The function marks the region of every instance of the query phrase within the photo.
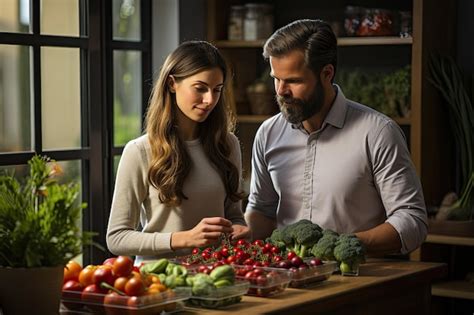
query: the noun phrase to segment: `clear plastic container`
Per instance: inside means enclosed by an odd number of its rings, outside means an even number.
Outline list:
[[[314,266],[310,266],[304,269],[299,269],[296,271],[292,272],[292,279],[290,283],[290,287],[300,287],[309,285],[326,280],[336,271],[337,267],[337,262],[333,261],[324,261],[322,265]],[[309,261],[312,258],[307,258],[309,259],[305,259],[305,262]]]
[[[62,305],[65,309],[77,312],[88,312],[104,314],[125,315],[147,315],[174,312],[183,309],[183,301],[189,298],[191,294],[189,290],[179,290],[175,291],[169,290],[159,293],[141,296],[122,296],[114,293],[104,294],[96,294],[88,293],[86,300],[81,296],[83,292],[71,291],[62,291]]]
[[[187,306],[196,307],[200,307],[214,309],[227,307],[240,302],[244,294],[248,291],[249,287],[249,282],[240,280],[236,280],[234,285],[223,287],[217,289],[208,295],[192,295],[186,303]]]
[[[256,267],[240,265],[234,265],[234,269],[236,272],[236,279],[247,281],[251,284],[246,294],[255,296],[264,297],[272,296],[282,292],[287,288],[291,280],[291,272],[287,270],[279,268],[261,267]]]

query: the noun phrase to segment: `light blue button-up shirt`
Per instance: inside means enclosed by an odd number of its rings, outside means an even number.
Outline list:
[[[386,116],[370,108],[346,99],[338,86],[338,92],[336,98],[320,130],[309,134],[300,126],[292,125],[280,114],[269,119],[262,124],[257,132],[253,148],[252,163],[252,174],[249,201],[246,211],[258,211],[267,216],[276,218],[278,226],[288,225],[301,219],[308,219],[327,229],[331,229],[341,233],[353,233],[370,229],[385,222],[391,224],[399,233],[402,243],[402,254],[416,249],[424,240],[427,233],[427,215],[421,185],[410,158],[403,132],[395,122]]]

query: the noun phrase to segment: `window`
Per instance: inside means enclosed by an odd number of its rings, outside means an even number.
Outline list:
[[[126,142],[142,133],[143,116],[151,89],[151,0],[39,0],[1,0],[0,5],[0,169],[14,169],[18,176],[25,174],[27,161],[36,153],[48,156],[60,162],[68,179],[79,181],[82,186],[82,200],[89,205],[83,214],[83,228],[99,233],[95,240],[105,247],[105,237],[113,187],[114,169]],[[84,248],[84,263],[100,263],[108,254],[95,248]]]

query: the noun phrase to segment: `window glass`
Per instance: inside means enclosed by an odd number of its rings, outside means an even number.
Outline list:
[[[31,115],[30,74],[30,48],[26,46],[6,45],[0,45],[0,152],[30,151],[32,147],[31,126],[32,119]]]
[[[117,146],[125,145],[128,141],[137,137],[141,134],[142,91],[141,62],[141,52],[137,51],[114,51],[114,141],[114,145]]]
[[[30,0],[0,0],[0,32],[17,32],[28,33],[30,29]]]
[[[113,40],[121,40],[138,41],[141,39],[140,32],[141,31],[140,27],[141,23],[140,16],[140,0],[113,0]]]
[[[42,133],[43,149],[68,149],[80,147],[81,139],[80,129],[81,123],[80,100],[80,50],[76,48],[41,47],[41,78],[42,82],[41,86],[42,112]]]
[[[79,36],[79,17],[80,13],[79,8],[79,0],[41,0],[41,15],[40,20],[41,24],[40,26],[41,34],[68,36]]]

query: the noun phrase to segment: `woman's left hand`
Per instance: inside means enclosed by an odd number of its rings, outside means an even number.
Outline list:
[[[251,232],[249,227],[247,226],[235,224],[233,225],[232,226],[233,232],[231,233],[231,237],[233,240],[245,238],[243,239],[250,239],[251,237]]]

